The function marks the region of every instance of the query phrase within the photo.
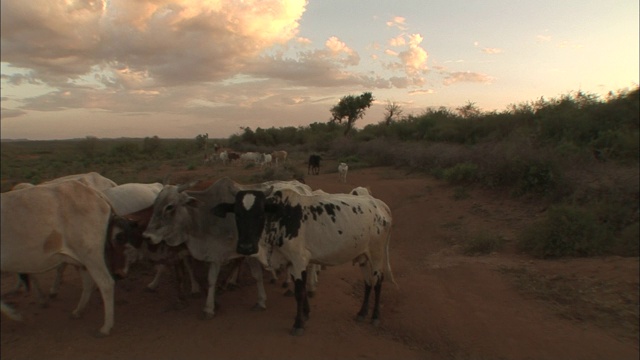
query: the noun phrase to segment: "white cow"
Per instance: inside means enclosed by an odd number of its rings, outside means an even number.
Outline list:
[[[0,241],[1,271],[20,273],[36,273],[45,272],[58,267],[65,262],[77,266],[82,279],[83,290],[78,304],[72,315],[78,319],[85,308],[96,283],[101,293],[104,306],[104,324],[100,329],[100,335],[108,335],[113,327],[114,319],[114,281],[105,262],[105,248],[112,212],[109,202],[101,193],[79,181],[64,181],[59,183],[33,187],[1,194],[1,234]],[[15,319],[17,314],[3,303],[1,311]]]
[[[343,183],[346,183],[347,178],[348,166],[346,163],[342,162],[343,163],[340,163],[338,167],[339,177],[339,181]]]
[[[229,212],[235,213],[238,236],[237,253],[250,255],[266,249],[280,254],[291,263],[290,273],[294,277],[297,312],[292,334],[301,335],[304,331],[304,323],[309,315],[309,307],[306,289],[307,270],[310,263],[325,265],[339,265],[350,261],[361,266],[365,282],[365,290],[363,302],[357,319],[364,319],[369,311],[369,296],[373,287],[375,291],[375,300],[372,319],[375,325],[379,320],[379,304],[382,281],[387,274],[394,283],[389,260],[389,248],[392,219],[389,207],[382,201],[366,195],[355,196],[350,194],[325,194],[303,195],[289,189],[278,190],[271,189],[264,191],[242,190],[235,193],[235,201],[231,203],[222,203],[213,208],[215,216],[223,216]]]
[[[38,185],[53,185],[68,181],[75,180],[80,182],[99,191],[103,191],[118,186],[115,182],[103,176],[96,172],[85,173],[69,175],[44,182]],[[15,290],[17,291],[24,286],[28,292],[30,288],[29,282],[33,283],[38,299],[38,301],[44,308],[48,302],[47,297],[40,286],[36,276],[20,276]],[[56,275],[49,292],[49,297],[55,298],[58,294],[64,272],[66,268],[66,263],[60,265],[57,269]],[[12,190],[18,190],[32,187],[37,185],[29,183],[19,183],[12,188]]]
[[[240,155],[240,159],[242,163],[246,164],[251,163],[258,164],[260,163],[262,158],[262,154],[257,152],[247,152]]]
[[[263,167],[264,165],[271,166],[272,164],[272,155],[270,154],[262,154],[262,159],[261,166]]]
[[[96,172],[90,172],[90,173],[70,175],[54,179],[54,180],[47,181],[41,184],[54,184],[59,183],[70,180],[75,180],[79,181],[84,184],[100,191],[117,186],[117,184],[111,180],[103,176]]]
[[[227,165],[229,161],[229,155],[227,151],[226,150],[221,152],[220,151],[219,157],[223,165]]]
[[[153,215],[144,235],[149,238],[153,244],[158,244],[163,241],[172,246],[176,246],[186,243],[191,255],[195,258],[209,263],[207,300],[203,310],[206,318],[212,318],[214,314],[214,306],[216,283],[221,266],[230,260],[242,256],[235,252],[237,241],[236,225],[234,217],[221,218],[211,215],[210,209],[220,203],[233,201],[232,191],[241,190],[242,186],[225,177],[219,180],[203,191],[184,191],[194,184],[178,185],[166,185],[159,195],[154,205]],[[247,258],[252,274],[257,281],[258,293],[258,301],[254,309],[266,309],[266,297],[262,277],[262,267],[255,257]],[[270,186],[281,188],[302,187],[307,186],[296,181],[290,182],[270,182]],[[264,184],[256,187],[265,188]],[[267,255],[259,254],[263,258]]]

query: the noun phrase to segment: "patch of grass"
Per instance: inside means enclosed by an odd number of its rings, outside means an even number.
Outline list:
[[[548,304],[558,316],[572,320],[592,322],[596,325],[614,332],[619,336],[638,338],[639,332],[638,318],[639,314],[639,301],[637,288],[633,291],[621,291],[613,282],[559,275],[550,276],[520,267],[500,267],[499,272],[509,277],[520,292],[526,296],[541,300]]]

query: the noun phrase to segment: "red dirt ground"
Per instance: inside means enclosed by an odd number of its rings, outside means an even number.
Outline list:
[[[386,281],[382,293],[381,323],[377,328],[367,322],[356,322],[354,318],[360,304],[362,290],[360,269],[349,264],[327,269],[320,274],[317,295],[311,299],[311,318],[302,337],[289,336],[295,311],[295,299],[282,296],[283,289],[277,284],[266,284],[269,299],[267,311],[255,312],[250,310],[256,299],[255,287],[245,275],[239,289],[218,296],[220,307],[213,320],[200,320],[204,297],[191,299],[186,310],[172,310],[173,279],[168,275],[156,294],[142,291],[153,275],[149,267],[135,267],[130,277],[116,284],[115,326],[110,337],[98,339],[90,335],[102,325],[103,311],[99,294],[94,294],[83,320],[71,320],[69,315],[79,299],[81,284],[75,271],[68,269],[59,296],[45,309],[39,307],[32,293],[3,297],[23,314],[25,322],[14,322],[2,317],[1,327],[2,359],[354,359],[639,359],[638,336],[615,326],[604,328],[588,321],[570,320],[558,316],[549,304],[521,294],[510,277],[498,270],[505,267],[524,269],[576,279],[586,278],[606,282],[619,291],[627,291],[637,304],[638,278],[638,259],[615,257],[545,261],[514,254],[513,240],[520,229],[543,214],[544,205],[510,198],[503,194],[481,190],[469,190],[469,198],[454,200],[454,188],[432,178],[387,167],[350,171],[347,184],[339,184],[337,172],[305,177],[309,186],[329,192],[346,192],[357,186],[368,186],[375,196],[389,204],[395,219],[391,245],[391,263],[398,288]],[[508,244],[502,252],[484,256],[462,256],[459,250],[460,241],[481,231],[503,236]],[[15,274],[2,274],[2,293],[7,293],[15,284]],[[234,169],[206,170],[209,177],[233,174]],[[54,272],[42,276],[44,287],[49,286]],[[203,176],[193,173],[184,177]]]

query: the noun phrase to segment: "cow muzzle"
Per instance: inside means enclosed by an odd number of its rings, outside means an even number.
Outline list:
[[[236,252],[243,255],[252,255],[257,253],[258,251],[258,246],[253,244],[250,244],[238,243]]]

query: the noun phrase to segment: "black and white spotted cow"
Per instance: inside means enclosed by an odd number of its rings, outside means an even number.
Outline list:
[[[271,188],[265,191],[243,190],[235,192],[235,202],[220,204],[212,209],[214,214],[221,217],[230,212],[234,213],[239,238],[237,248],[238,253],[249,255],[257,253],[260,248],[270,248],[289,261],[291,274],[294,278],[297,312],[291,335],[303,335],[304,324],[309,315],[309,307],[306,290],[307,266],[311,263],[330,266],[343,264],[351,261],[360,265],[365,280],[365,291],[362,306],[357,316],[360,321],[368,315],[369,298],[372,288],[376,292],[372,320],[378,324],[381,286],[386,273],[394,283],[389,260],[389,248],[392,218],[389,207],[381,200],[365,195],[315,193],[311,195],[304,195],[288,189],[276,190]]]

